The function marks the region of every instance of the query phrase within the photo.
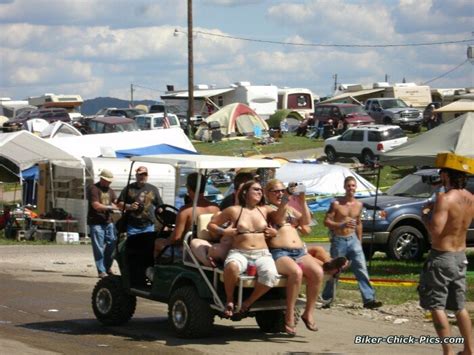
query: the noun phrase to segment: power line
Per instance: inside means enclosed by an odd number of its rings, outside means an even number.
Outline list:
[[[422,85],[426,85],[427,84],[443,77],[454,71],[463,65],[467,62],[468,62],[468,59],[466,59],[466,60],[459,64],[455,67],[444,73],[434,78],[423,83]]]
[[[149,90],[159,92],[166,93],[166,91],[152,88],[147,87],[136,84],[132,84],[134,88],[135,87],[139,87],[140,88]]]
[[[302,43],[288,42],[256,39],[213,33],[201,31],[194,31],[195,34],[200,34],[206,36],[211,36],[224,38],[228,39],[262,43],[285,45],[299,46],[314,47],[336,47],[359,48],[386,48],[405,47],[428,46],[448,44],[456,44],[473,42],[473,39],[467,39],[451,41],[428,42],[401,44],[334,44],[312,43]],[[175,29],[174,33],[185,33],[185,32]]]

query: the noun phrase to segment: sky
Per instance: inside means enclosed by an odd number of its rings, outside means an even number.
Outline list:
[[[347,84],[370,84],[384,81],[387,75],[389,83],[407,82],[426,83],[435,88],[462,88],[474,86],[473,62],[467,60],[467,47],[474,44],[474,2],[470,0],[286,0],[193,0],[194,83],[226,87],[235,82],[247,81],[254,85],[308,88],[321,97],[333,94],[335,82]],[[130,100],[130,85],[134,85],[134,99],[158,100],[168,85],[174,85],[175,89],[187,89],[188,48],[187,43],[187,0],[0,0],[0,96],[21,99],[46,93],[81,95],[85,99],[107,96]],[[369,45],[379,46],[463,41],[470,42],[404,47],[362,47]]]

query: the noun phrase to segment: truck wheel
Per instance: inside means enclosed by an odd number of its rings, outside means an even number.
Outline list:
[[[256,321],[261,331],[265,333],[277,333],[284,332],[285,328],[285,310],[270,310],[266,311],[256,312],[255,317],[256,317]]]
[[[413,128],[412,129],[412,133],[419,133],[421,129],[421,126],[417,126]]]
[[[361,155],[362,162],[366,164],[374,161],[375,160],[375,156],[371,150],[367,149],[364,149]]]
[[[328,146],[327,148],[326,146],[325,152],[329,162],[335,162],[337,160],[337,156],[336,152],[334,148],[330,146]]]
[[[387,253],[389,257],[398,260],[419,260],[422,258],[424,250],[424,241],[423,234],[417,229],[411,226],[400,226],[391,232],[389,240]]]
[[[383,119],[383,123],[386,125],[390,125],[392,124],[392,120],[388,117],[384,117]]]
[[[211,332],[214,320],[214,315],[210,307],[209,303],[201,298],[193,286],[185,286],[177,289],[172,293],[169,301],[168,312],[168,318],[171,326],[174,330],[178,337],[187,338],[195,338],[208,336]]]
[[[122,285],[120,276],[108,276],[108,277],[101,279],[94,288],[92,295],[92,308],[97,319],[102,323],[106,325],[120,325],[125,323],[131,319],[135,311],[136,305],[136,297],[127,293]]]

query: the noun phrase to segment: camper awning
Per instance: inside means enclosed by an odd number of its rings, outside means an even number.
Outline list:
[[[0,134],[0,155],[15,163],[22,170],[40,162],[47,161],[57,165],[79,167],[83,166],[83,160],[72,155],[27,131],[24,130],[16,132]]]
[[[344,99],[351,97],[357,98],[358,97],[373,93],[380,92],[385,90],[385,88],[381,88],[377,89],[373,89],[363,90],[351,92],[346,92],[342,94],[335,96],[321,102],[322,103],[329,103]]]
[[[434,112],[466,112],[473,111],[474,113],[474,101],[470,100],[458,100],[447,105],[439,108],[439,109],[434,110]]]
[[[234,90],[234,88],[225,88],[221,89],[210,89],[194,90],[193,93],[194,98],[206,98],[211,97],[225,93]],[[181,91],[183,92],[179,92],[171,94],[162,95],[161,98],[163,99],[184,98],[188,98],[188,91]]]

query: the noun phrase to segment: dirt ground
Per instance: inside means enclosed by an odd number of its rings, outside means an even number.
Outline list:
[[[247,333],[245,327],[255,328],[254,321],[233,323],[225,320],[216,321],[222,334],[232,339],[223,344],[215,344],[212,339],[202,344],[194,343],[188,350],[206,353],[237,353],[242,352],[247,340],[259,339],[259,343],[252,349],[251,353],[315,353],[329,352],[336,353],[389,353],[426,354],[441,350],[441,346],[428,344],[422,345],[375,345],[356,345],[354,339],[359,334],[392,334],[420,336],[425,335],[435,336],[431,321],[419,307],[416,302],[412,302],[396,306],[387,305],[378,310],[367,310],[362,308],[358,298],[354,301],[342,300],[329,309],[320,309],[315,312],[321,328],[317,333],[307,332],[302,324],[298,324],[298,335],[302,337],[284,346],[272,339],[267,342],[260,338],[255,338],[255,332]],[[91,289],[97,280],[90,245],[54,245],[40,246],[17,245],[13,246],[0,246],[0,273],[10,275],[22,282],[37,283],[41,282],[62,284],[67,283],[75,284],[82,289]],[[4,325],[0,322],[0,347],[15,349],[14,353],[34,353],[36,348],[30,348],[30,343],[18,343],[3,334],[1,329]],[[0,321],[4,319],[1,308],[6,307],[4,299],[0,306]],[[459,336],[458,328],[453,325],[453,336]],[[166,318],[165,304],[158,307]],[[163,341],[163,347],[170,343],[168,339]],[[454,350],[458,351],[462,349],[460,345],[456,345]],[[88,315],[92,323],[94,315]],[[234,334],[241,331],[241,337]]]

